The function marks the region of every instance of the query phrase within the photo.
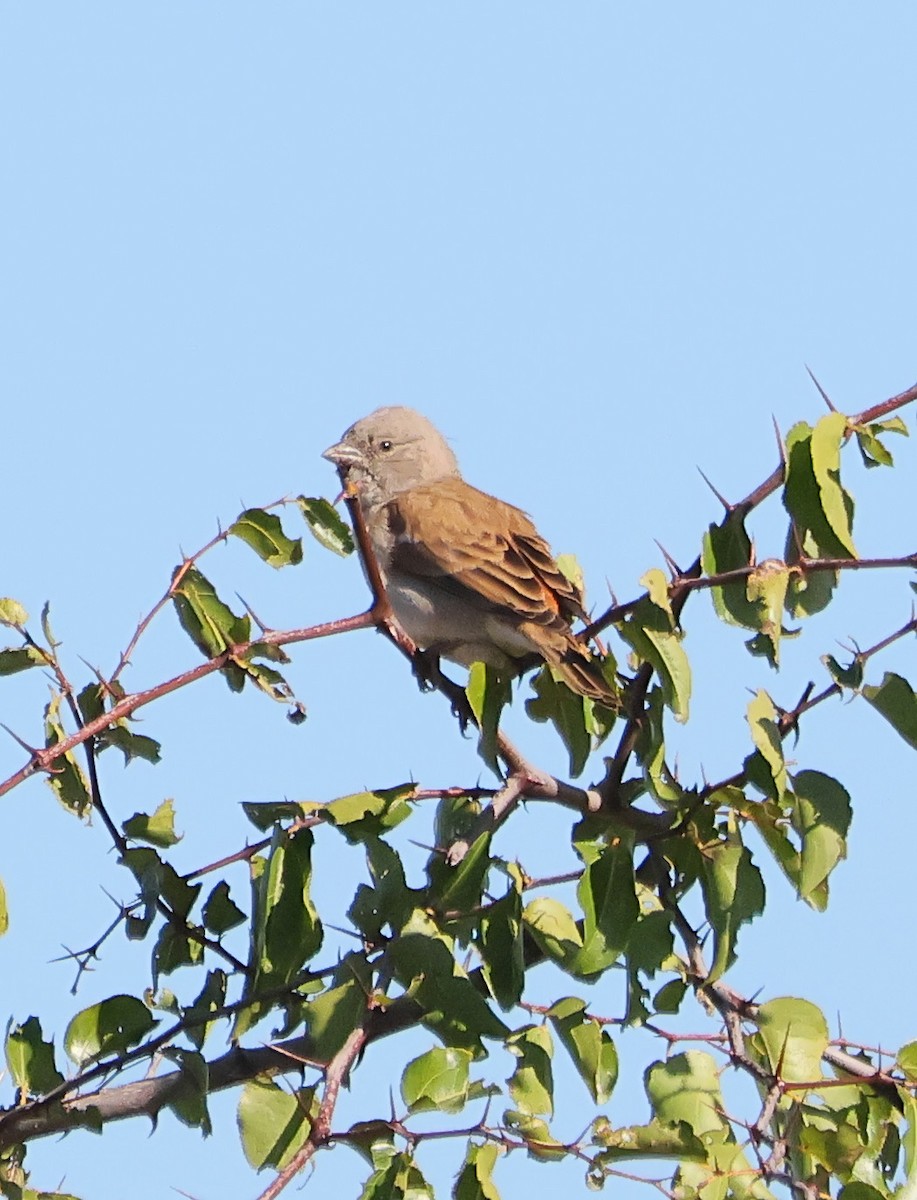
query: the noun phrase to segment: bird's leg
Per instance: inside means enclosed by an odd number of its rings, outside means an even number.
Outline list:
[[[437,684],[442,678],[439,656],[435,651],[428,649],[417,649],[412,658],[412,669],[421,691],[426,692],[435,690]]]

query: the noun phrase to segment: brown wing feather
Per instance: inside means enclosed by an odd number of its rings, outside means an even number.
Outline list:
[[[391,560],[393,568],[420,576],[488,611],[496,611],[545,626],[568,625],[573,619],[584,616],[582,592],[561,573],[548,547],[524,512],[475,488],[459,479],[449,479],[402,493],[388,504],[389,525],[396,541]]]

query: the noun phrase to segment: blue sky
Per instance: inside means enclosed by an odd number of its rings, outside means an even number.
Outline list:
[[[824,411],[803,367],[808,363],[841,410],[856,411],[914,383],[916,112],[911,83],[917,12],[911,4],[630,5],[595,3],[249,5],[198,3],[5,5],[0,13],[0,153],[4,167],[0,255],[3,487],[0,588],[37,614],[46,598],[73,675],[86,679],[80,657],[110,672],[139,617],[165,589],[173,565],[249,505],[296,493],[333,493],[335,478],[319,454],[353,419],[384,403],[421,407],[451,439],[469,480],[527,509],[556,549],[579,554],[594,603],[635,595],[642,572],[661,561],[654,538],[687,564],[718,507],[694,469],[700,465],[728,497],[745,495],[776,463],[772,414],[781,428]],[[436,697],[420,695],[399,657],[370,632],[296,649],[290,675],[311,716],[296,730],[270,702],[209,680],[148,710],[141,728],[165,743],[161,766],[105,764],[103,785],[119,819],[174,795],[186,869],[238,847],[250,832],[238,805],[248,799],[321,798],[413,777],[428,785],[475,782],[480,765]],[[856,801],[851,861],[838,872],[830,913],[816,919],[773,881],[772,914],[744,933],[739,987],[811,996],[853,1036],[894,1046],[912,1037],[912,964],[897,962],[901,916],[913,907],[905,848],[913,829],[913,757],[873,715],[856,705],[811,716],[797,761],[837,773]],[[99,934],[124,888],[100,824],[79,831],[38,781],[3,799],[0,871],[10,893],[12,929],[0,944],[0,1013],[20,1019],[34,1012],[59,1036],[72,1007],[145,982],[147,948],[112,946],[73,1002],[70,966],[51,963],[63,928],[70,946]],[[814,638],[787,645],[784,677],[776,678],[697,602],[687,648],[699,665],[693,722],[678,737],[683,772],[728,773],[746,752],[745,689],[764,686],[788,704],[843,637],[871,644],[909,616],[904,578],[846,580],[843,601],[813,623]],[[240,1158],[229,1096],[213,1105],[218,1134],[205,1144],[166,1115],[152,1139],[140,1123],[29,1148],[34,1184],[100,1200],[131,1195],[252,1198],[262,1185]],[[204,569],[278,629],[349,614],[366,602],[360,570],[309,545],[304,566],[275,575],[240,545],[216,552]],[[861,553],[910,551],[917,489],[913,446],[897,442],[898,470],[868,476],[850,459]],[[195,652],[165,613],[136,653],[128,686],[140,688],[194,664]],[[570,822],[533,807],[506,831],[502,852],[548,868]],[[35,741],[47,686],[38,676],[3,681],[0,719]],[[360,1163],[344,1149],[323,1157],[314,1185],[356,1195]],[[638,1066],[661,1049],[641,1042],[612,1119],[642,1120]],[[559,772],[565,759],[549,730],[513,721],[532,758]],[[508,1198],[560,1175],[513,1162],[497,1178]],[[756,524],[762,554],[781,553],[779,511]],[[321,864],[319,885],[330,901],[352,859]],[[21,750],[0,742],[0,775],[20,766]],[[441,1185],[458,1165],[457,1152],[430,1169]],[[895,661],[914,679],[912,644]],[[573,1137],[581,1126],[573,1111],[559,1131]]]

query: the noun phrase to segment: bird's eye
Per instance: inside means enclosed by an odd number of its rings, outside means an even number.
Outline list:
[[[387,452],[393,448],[393,444],[391,440],[386,439],[379,442],[379,447],[382,451]]]

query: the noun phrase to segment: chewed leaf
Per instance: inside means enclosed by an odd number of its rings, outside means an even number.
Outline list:
[[[262,560],[277,568],[300,563],[303,555],[301,539],[289,539],[284,533],[280,520],[276,515],[257,508],[245,510],[229,528],[228,533],[236,536],[248,544],[259,556]]]
[[[310,530],[317,541],[326,548],[342,556],[352,554],[354,547],[353,538],[350,530],[331,503],[326,498],[298,496],[297,501]]]
[[[233,645],[249,642],[250,622],[248,616],[237,617],[219,597],[210,581],[195,567],[178,567],[173,577],[172,598],[181,624],[203,655],[208,658],[216,657]]]

